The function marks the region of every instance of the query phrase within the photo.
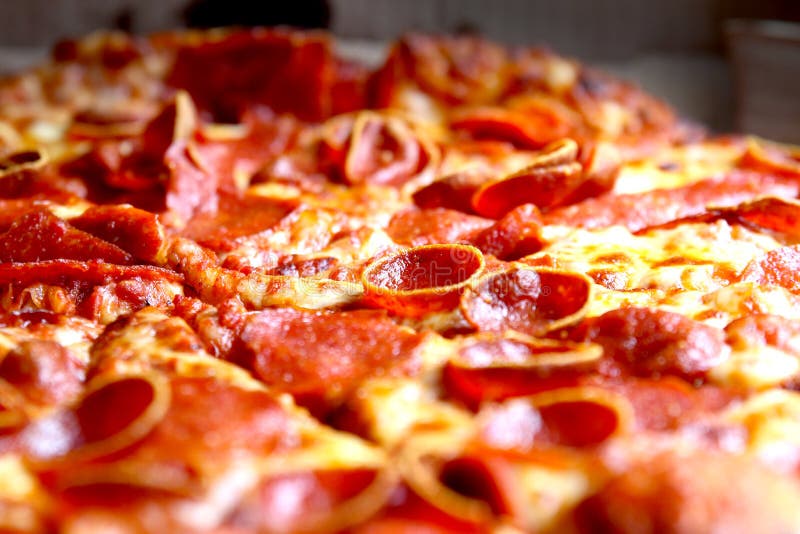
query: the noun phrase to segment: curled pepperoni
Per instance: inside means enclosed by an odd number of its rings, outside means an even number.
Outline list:
[[[398,97],[406,84],[413,83],[423,91],[448,104],[477,104],[493,102],[503,91],[511,79],[511,71],[506,50],[500,46],[473,36],[439,37],[417,34],[410,34],[403,37],[392,50],[384,66],[376,72],[371,83],[374,103],[378,107],[397,106],[403,102]]]
[[[460,308],[468,322],[481,331],[500,332],[512,330],[536,336],[573,324],[583,317],[590,301],[592,281],[581,273],[541,268],[514,267],[506,271],[489,274],[476,282],[461,298]]]
[[[418,210],[413,209],[400,212],[393,216],[387,228],[387,232],[394,241],[400,244],[411,246],[417,246],[429,244],[465,242],[476,233],[488,227],[492,223],[484,218],[467,215],[458,211],[437,208],[439,209]]]
[[[603,389],[587,386],[577,386],[549,390],[529,396],[512,399],[497,405],[487,405],[479,411],[478,419],[481,423],[480,440],[493,448],[509,450],[524,453],[541,444],[556,445],[571,447],[588,447],[601,444],[614,435],[630,431],[634,420],[632,407],[622,395]]]
[[[769,230],[780,234],[792,239],[800,239],[800,204],[797,200],[774,197],[766,197],[742,204],[734,208],[718,210],[721,216],[756,228]]]
[[[790,199],[770,196],[766,196],[728,208],[712,208],[703,213],[674,220],[658,226],[658,228],[671,228],[681,224],[694,223],[709,223],[719,219],[724,220],[731,224],[740,224],[761,231],[770,231],[790,239],[800,238],[800,202]]]
[[[208,462],[224,462],[238,454],[249,452],[260,455],[292,446],[297,438],[288,424],[288,415],[274,395],[266,391],[255,389],[245,389],[220,378],[210,377],[178,377],[170,379],[171,400],[169,410],[161,423],[135,453],[145,464],[152,457],[163,459],[169,462],[197,462],[192,467],[198,471],[208,468]],[[208,432],[209,428],[215,429],[211,436]],[[202,440],[196,436],[205,436]]]
[[[350,184],[367,183],[398,185],[410,179],[426,166],[427,155],[423,153],[420,145],[410,130],[397,120],[361,114],[355,121],[351,135],[350,147],[345,162],[344,175]]]
[[[427,245],[411,248],[378,260],[370,264],[363,272],[362,279],[365,289],[365,297],[369,302],[398,314],[414,316],[432,312],[451,309],[457,306],[461,294],[468,285],[482,270],[484,266],[483,254],[474,247],[466,245],[442,244],[440,245]]]
[[[800,151],[791,147],[762,141],[754,138],[750,138],[745,152],[739,162],[740,167],[768,173],[775,173],[789,177],[800,177]]]
[[[80,419],[91,418],[89,425],[80,425],[72,450],[66,456],[52,458],[47,462],[38,461],[34,466],[43,481],[71,501],[127,507],[135,505],[138,499],[160,500],[167,496],[195,494],[204,490],[202,485],[208,475],[215,476],[233,460],[252,455],[263,455],[294,444],[298,438],[287,425],[287,416],[282,406],[266,391],[241,388],[216,378],[198,377],[160,378],[158,390],[143,389],[139,376],[114,380],[114,389],[105,386],[89,394],[77,409]],[[91,461],[101,456],[104,461]],[[117,496],[127,497],[113,502]]]
[[[569,124],[551,107],[540,106],[523,111],[494,107],[481,107],[457,111],[450,125],[453,129],[468,132],[473,139],[495,140],[509,142],[522,149],[538,149],[561,138],[570,133]]]
[[[599,385],[624,396],[633,408],[637,428],[658,431],[672,431],[706,420],[709,415],[719,411],[736,399],[736,392],[705,384],[698,386],[676,376],[663,376],[656,379],[629,377],[620,380],[616,378],[610,380],[596,376],[586,382]]]
[[[796,294],[800,294],[800,245],[794,245],[779,248],[771,251],[751,261],[745,268],[740,277],[741,281],[753,282],[763,286],[777,286],[782,287]]]
[[[17,388],[29,399],[36,403],[44,404],[64,402],[76,397],[80,393],[85,372],[83,364],[65,348],[54,341],[44,340],[29,340],[21,343],[4,357],[0,363],[0,377]]]
[[[114,244],[77,229],[65,221],[57,217],[44,208],[34,209],[16,220],[6,232],[0,235],[0,262],[32,262],[57,259],[80,260],[90,258],[117,264],[131,264],[133,259],[130,254]]]
[[[727,355],[721,331],[690,319],[680,314],[657,309],[629,307],[613,310],[588,321],[585,338],[603,346],[606,357],[627,372],[636,376],[657,378],[663,375],[674,375],[690,379],[702,377],[704,373],[724,361]]]
[[[438,149],[426,139],[423,133],[398,116],[364,111],[351,115],[337,117],[324,126],[320,151],[323,163],[327,163],[337,177],[351,185],[372,184],[399,187],[410,181],[417,179],[429,180],[439,158]]]
[[[510,462],[498,455],[474,454],[465,454],[447,462],[441,467],[440,478],[444,485],[460,494],[486,503],[495,515],[518,518],[524,517],[524,510],[525,506],[520,494],[517,490],[514,467]]]
[[[273,388],[294,394],[297,401],[315,410],[325,410],[330,403],[335,403],[348,394],[362,381],[370,377],[414,375],[420,366],[419,348],[423,340],[422,336],[397,325],[382,312],[365,310],[335,313],[323,312],[306,312],[289,309],[272,309],[259,312],[249,318],[241,331],[237,357],[252,368],[257,377]]]
[[[546,167],[532,167],[524,169],[500,180],[485,185],[476,192],[472,200],[474,211],[483,216],[493,218],[499,218],[516,206],[527,203],[531,203],[541,208],[546,208],[557,205],[563,201],[579,184],[582,180],[580,163],[570,163]]]
[[[445,176],[418,190],[413,195],[413,200],[417,206],[424,209],[445,208],[466,213],[473,213],[472,202],[472,197],[475,191],[485,182],[489,180],[489,176],[482,172],[474,171],[463,171]]]
[[[97,141],[105,139],[134,137],[142,132],[148,117],[147,110],[95,110],[89,109],[75,114],[68,130],[68,137],[77,140],[92,140]]]
[[[629,429],[631,419],[630,408],[625,399],[614,395],[604,390],[594,390],[587,388],[578,388],[574,390],[567,389],[544,393],[534,396],[533,401],[541,416],[542,428],[536,436],[538,440],[571,447],[583,447],[599,445],[615,434]]]
[[[70,286],[74,282],[92,285],[108,284],[112,282],[135,278],[151,281],[180,282],[183,278],[180,274],[167,269],[150,266],[128,266],[111,264],[95,261],[53,260],[29,263],[0,264],[0,283],[4,284],[27,285],[35,283],[41,283],[64,286]]]
[[[36,461],[50,465],[63,462],[65,466],[80,461],[106,456],[129,446],[144,438],[165,416],[170,404],[169,386],[164,379],[156,375],[140,375],[96,380],[85,393],[76,408],[57,412],[37,421],[27,428],[22,436],[28,455]]]
[[[123,205],[92,206],[79,216],[69,220],[70,224],[78,229],[98,237],[121,248],[139,259],[146,261],[155,261],[164,244],[164,232],[155,215],[146,211]]]
[[[577,144],[569,138],[545,147],[538,156],[536,161],[529,166],[501,179],[484,184],[472,196],[472,207],[478,214],[493,218],[499,218],[514,207],[527,203],[535,204],[540,208],[550,208],[564,201],[584,180],[582,166],[576,161],[577,153]]]
[[[0,177],[5,178],[26,170],[40,169],[47,164],[48,159],[44,152],[37,150],[25,150],[8,154],[0,160]]]
[[[798,184],[787,180],[770,179],[751,173],[737,173],[728,174],[724,179],[715,178],[702,180],[696,183],[671,189],[654,190],[641,193],[616,195],[607,194],[585,200],[576,204],[557,208],[545,214],[544,219],[547,224],[558,224],[588,228],[601,228],[616,225],[622,225],[635,232],[645,228],[664,224],[682,218],[704,213],[708,205],[725,206],[735,205],[762,195],[772,195],[794,197],[800,190]]]
[[[560,388],[578,386],[586,375],[596,370],[602,351],[598,345],[564,342],[540,342],[509,336],[482,336],[464,341],[457,358],[452,358],[445,366],[442,373],[442,384],[447,395],[460,401],[470,408],[475,410],[484,401],[498,401],[513,397],[523,396]]]
[[[481,232],[471,242],[485,254],[490,254],[502,260],[515,260],[539,251],[545,243],[541,235],[542,225],[541,213],[534,204],[523,204],[512,209],[490,227]]]
[[[329,117],[331,110],[331,93],[335,65],[328,38],[320,33],[257,29],[258,30],[233,32],[218,38],[187,43],[179,50],[173,67],[167,78],[168,83],[175,87],[186,89],[198,103],[200,108],[211,113],[220,122],[234,122],[249,108],[258,104],[265,105],[279,112],[291,113],[305,120],[317,121]]]

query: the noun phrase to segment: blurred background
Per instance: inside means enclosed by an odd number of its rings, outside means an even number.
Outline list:
[[[721,132],[746,131],[779,140],[800,143],[800,0],[289,0],[0,0],[0,72],[9,72],[47,58],[48,47],[61,38],[78,36],[100,29],[119,29],[139,33],[190,26],[203,27],[230,25],[287,25],[328,28],[340,39],[343,52],[370,62],[379,62],[389,40],[408,30],[436,32],[476,32],[503,43],[547,45],[556,51],[589,62],[635,82],[668,101],[684,115]]]

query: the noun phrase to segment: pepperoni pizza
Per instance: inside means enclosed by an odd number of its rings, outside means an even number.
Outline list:
[[[404,36],[376,69],[337,56],[331,36],[320,32],[215,30],[138,37],[107,33],[58,44],[49,63],[0,81],[0,531],[20,533],[63,533],[506,532],[800,532],[800,150],[749,137],[710,137],[634,86],[543,49],[505,47],[473,37]]]

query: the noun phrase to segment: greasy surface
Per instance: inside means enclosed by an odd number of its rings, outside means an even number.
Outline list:
[[[508,48],[473,37],[404,36],[375,70],[337,57],[331,36],[318,32],[263,30],[161,33],[147,38],[105,33],[58,44],[48,65],[0,81],[0,531],[35,534],[153,533],[612,532],[794,532],[800,530],[800,230],[798,149],[740,137],[711,138],[677,118],[668,106],[631,85],[539,48]]]

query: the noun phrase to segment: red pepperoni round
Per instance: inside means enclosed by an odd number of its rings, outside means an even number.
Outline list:
[[[91,207],[79,216],[70,220],[70,224],[78,229],[98,237],[117,246],[144,261],[155,261],[156,258],[164,243],[164,234],[155,214],[129,206],[113,205]]]
[[[391,220],[387,228],[387,232],[394,241],[402,245],[415,246],[430,244],[467,242],[475,234],[489,227],[493,223],[483,218],[465,214],[458,211],[438,208],[426,210],[406,210],[395,215]]]
[[[767,285],[783,287],[793,293],[800,294],[800,245],[793,245],[779,248],[771,251],[751,261],[742,272],[741,281],[755,282],[760,285]]]
[[[80,260],[90,258],[117,264],[131,264],[133,259],[127,252],[114,244],[77,229],[65,221],[57,217],[44,208],[34,209],[17,219],[6,232],[0,235],[0,262],[32,262],[59,259]]]
[[[576,204],[557,208],[547,213],[544,217],[546,224],[559,224],[589,228],[601,228],[620,224],[635,232],[648,227],[660,225],[682,218],[705,213],[708,205],[734,205],[761,195],[770,194],[793,197],[799,192],[798,184],[789,180],[769,179],[757,174],[736,172],[728,175],[723,179],[715,178],[702,180],[692,184],[671,189],[663,189],[631,194],[607,194],[585,200]]]
[[[0,363],[0,377],[20,390],[31,400],[38,403],[59,403],[74,398],[80,393],[85,372],[84,365],[66,349],[55,341],[43,340],[32,340],[22,342],[4,357]]]
[[[421,363],[419,349],[423,336],[398,326],[382,312],[365,310],[334,313],[320,312],[307,312],[290,309],[271,309],[261,311],[249,318],[241,333],[239,351],[258,377],[273,388],[296,394],[297,400],[310,407],[324,409],[328,401],[335,402],[348,393],[367,377],[415,375]]]
[[[540,250],[545,243],[541,235],[542,222],[541,213],[534,204],[523,204],[512,209],[493,225],[478,234],[473,240],[473,244],[485,254],[490,254],[502,260],[515,260],[536,252]]]
[[[477,409],[484,401],[499,401],[512,397],[523,396],[560,388],[578,386],[585,376],[595,370],[600,354],[599,346],[566,343],[562,345],[552,343],[536,345],[520,340],[505,338],[485,338],[466,342],[459,352],[459,357],[449,361],[443,369],[442,382],[447,396],[457,399],[472,409]]]
[[[483,254],[476,248],[468,245],[446,244],[420,246],[402,251],[374,262],[367,267],[362,274],[367,300],[373,304],[401,315],[414,316],[421,315],[425,313],[452,309],[458,305],[458,299],[471,280],[478,276],[484,266]]]
[[[579,320],[587,307],[591,292],[591,282],[584,274],[540,268],[515,267],[503,272],[490,274],[480,280],[463,295],[460,306],[462,313],[474,327],[482,331],[503,332],[507,330],[514,330],[536,336],[571,324]]]
[[[690,379],[702,377],[704,373],[723,361],[726,356],[722,332],[679,314],[657,309],[631,307],[613,310],[588,321],[586,339],[602,345],[606,356],[630,374],[645,377],[659,377],[663,375],[675,375]]]

